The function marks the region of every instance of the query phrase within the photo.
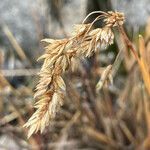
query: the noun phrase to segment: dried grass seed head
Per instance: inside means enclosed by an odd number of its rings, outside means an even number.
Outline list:
[[[62,78],[62,74],[70,67],[73,69],[74,64],[78,58],[85,57],[90,57],[93,53],[97,52],[101,48],[105,48],[113,43],[114,35],[111,28],[118,25],[122,25],[124,21],[124,14],[117,12],[109,12],[107,13],[98,11],[97,13],[103,13],[91,23],[87,24],[82,24],[76,25],[73,34],[73,36],[67,39],[57,40],[49,39],[45,39],[41,41],[46,43],[45,54],[38,58],[44,60],[41,70],[39,74],[40,78],[39,82],[36,88],[35,96],[34,96],[37,101],[35,104],[35,108],[37,109],[25,125],[25,127],[29,127],[29,132],[28,137],[40,130],[42,134],[45,127],[49,125],[51,119],[55,118],[56,113],[60,107],[63,103],[66,90],[65,84]],[[102,18],[103,17],[105,18],[104,22],[107,24],[102,28],[92,29],[93,24],[98,20]],[[90,15],[89,15],[84,19],[86,20]],[[105,77],[108,75],[104,75]],[[93,14],[95,13],[90,13]]]
[[[114,27],[120,25],[120,26],[123,25],[123,24],[125,20],[124,14],[116,11],[117,12],[110,11],[106,14],[108,14],[104,20],[104,22],[105,22],[107,26],[112,27]]]

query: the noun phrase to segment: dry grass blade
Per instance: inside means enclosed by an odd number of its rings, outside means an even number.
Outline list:
[[[14,76],[33,76],[38,74],[36,73],[38,73],[40,69],[15,69],[11,70],[1,70],[1,71],[3,75],[3,76],[7,77]]]
[[[149,69],[149,65],[146,60],[146,50],[143,37],[141,36],[139,36],[139,47],[140,57],[138,61],[140,67],[140,71],[141,71],[144,82],[147,90],[150,96],[150,76]]]
[[[12,33],[6,25],[4,25],[3,28],[3,30],[6,35],[14,48],[19,56],[22,60],[28,60],[28,58],[27,58],[25,53],[24,52],[24,51],[20,46],[14,37]]]
[[[116,148],[118,145],[115,141],[106,135],[102,133],[101,133],[98,131],[97,131],[94,129],[90,127],[86,127],[84,131],[88,136],[93,138],[101,143],[104,143]]]

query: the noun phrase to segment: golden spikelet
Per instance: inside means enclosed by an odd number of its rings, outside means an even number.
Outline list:
[[[100,79],[97,84],[96,87],[96,89],[97,93],[100,89],[101,91],[101,89],[108,79],[110,83],[111,82],[112,83],[113,82],[111,78],[111,74],[110,73],[112,69],[112,65],[108,65],[110,66],[107,66],[105,70],[103,72]]]
[[[117,12],[110,12],[106,13],[104,12],[99,11],[91,13],[87,16],[83,22],[85,22],[87,18],[91,15],[95,13],[99,13],[100,14],[92,23],[88,24],[82,24],[76,25],[73,32],[73,36],[67,39],[56,40],[50,39],[45,39],[41,41],[44,42],[48,45],[45,48],[45,54],[38,59],[44,59],[43,65],[39,74],[40,78],[39,82],[36,88],[36,92],[34,98],[38,100],[35,104],[36,111],[35,112],[24,126],[29,128],[29,132],[28,137],[40,130],[42,134],[45,127],[49,125],[51,119],[55,118],[56,113],[59,109],[59,108],[63,103],[64,98],[66,90],[65,84],[62,78],[62,75],[69,67],[73,69],[74,64],[77,58],[89,57],[100,49],[105,48],[109,45],[113,43],[114,35],[111,28],[115,26],[123,25],[124,19],[124,14]],[[102,18],[103,16],[105,25],[103,28],[92,29],[92,25],[98,20]]]

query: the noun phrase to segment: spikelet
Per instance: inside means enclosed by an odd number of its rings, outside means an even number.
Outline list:
[[[35,104],[36,111],[35,112],[24,126],[29,128],[29,132],[28,137],[35,133],[39,131],[43,132],[46,126],[48,126],[51,120],[51,119],[55,118],[56,113],[63,104],[66,88],[65,84],[62,78],[63,73],[70,68],[73,70],[75,65],[72,65],[80,58],[85,57],[89,57],[100,49],[105,48],[113,43],[114,35],[112,31],[112,27],[122,25],[124,21],[124,14],[117,12],[107,12],[109,13],[102,12],[98,13],[103,13],[90,24],[80,24],[75,26],[72,37],[65,39],[58,40],[50,39],[45,39],[41,41],[46,43],[45,54],[40,57],[39,60],[43,59],[44,61],[41,70],[39,74],[40,78],[39,82],[36,88],[36,91],[34,97],[37,101]],[[105,26],[102,28],[92,29],[92,25],[102,16],[106,18],[104,20]],[[91,15],[94,13],[89,14],[84,21]]]
[[[119,25],[123,25],[124,21],[125,21],[124,14],[119,12],[108,11],[107,16],[104,20],[104,21],[106,24],[106,26],[110,27],[114,27]]]
[[[103,72],[100,79],[97,84],[96,87],[96,89],[97,93],[100,89],[101,91],[101,89],[108,79],[109,80],[111,84],[113,81],[112,82],[111,74],[110,73],[112,69],[112,65],[108,65],[110,66],[107,66],[105,70]]]

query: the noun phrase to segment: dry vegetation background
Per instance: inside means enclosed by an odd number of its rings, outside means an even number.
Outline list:
[[[123,150],[150,150],[150,20],[149,2],[146,0],[138,3],[134,0],[123,2],[98,0],[92,1],[80,0],[82,1],[56,0],[49,0],[45,1],[37,0],[33,2],[29,0],[23,2],[15,0],[9,1],[1,1],[0,12],[1,19],[0,24],[0,120],[0,150],[26,150],[30,149],[41,150],[106,150],[118,149]],[[40,41],[44,38],[55,38],[59,39],[70,36],[73,25],[81,23],[87,14],[92,11],[99,10],[105,11],[116,9],[125,13],[125,27],[128,38],[114,27],[113,31],[115,35],[114,44],[104,50],[100,50],[90,58],[86,59],[82,59],[77,62],[74,67],[77,68],[73,73],[70,69],[63,76],[66,86],[66,94],[64,100],[64,104],[57,113],[55,119],[50,121],[51,123],[46,128],[42,134],[38,133],[33,135],[27,140],[28,129],[22,127],[36,110],[33,107],[35,101],[33,97],[35,91],[35,87],[39,80],[37,74],[43,65],[35,60],[44,53],[44,48]],[[106,81],[103,87],[96,91],[96,86],[100,78],[105,80],[106,67],[113,64],[112,76],[109,78],[113,80],[113,84]],[[102,27],[101,22],[97,22],[94,27]],[[97,16],[93,16],[87,21],[92,22]]]

